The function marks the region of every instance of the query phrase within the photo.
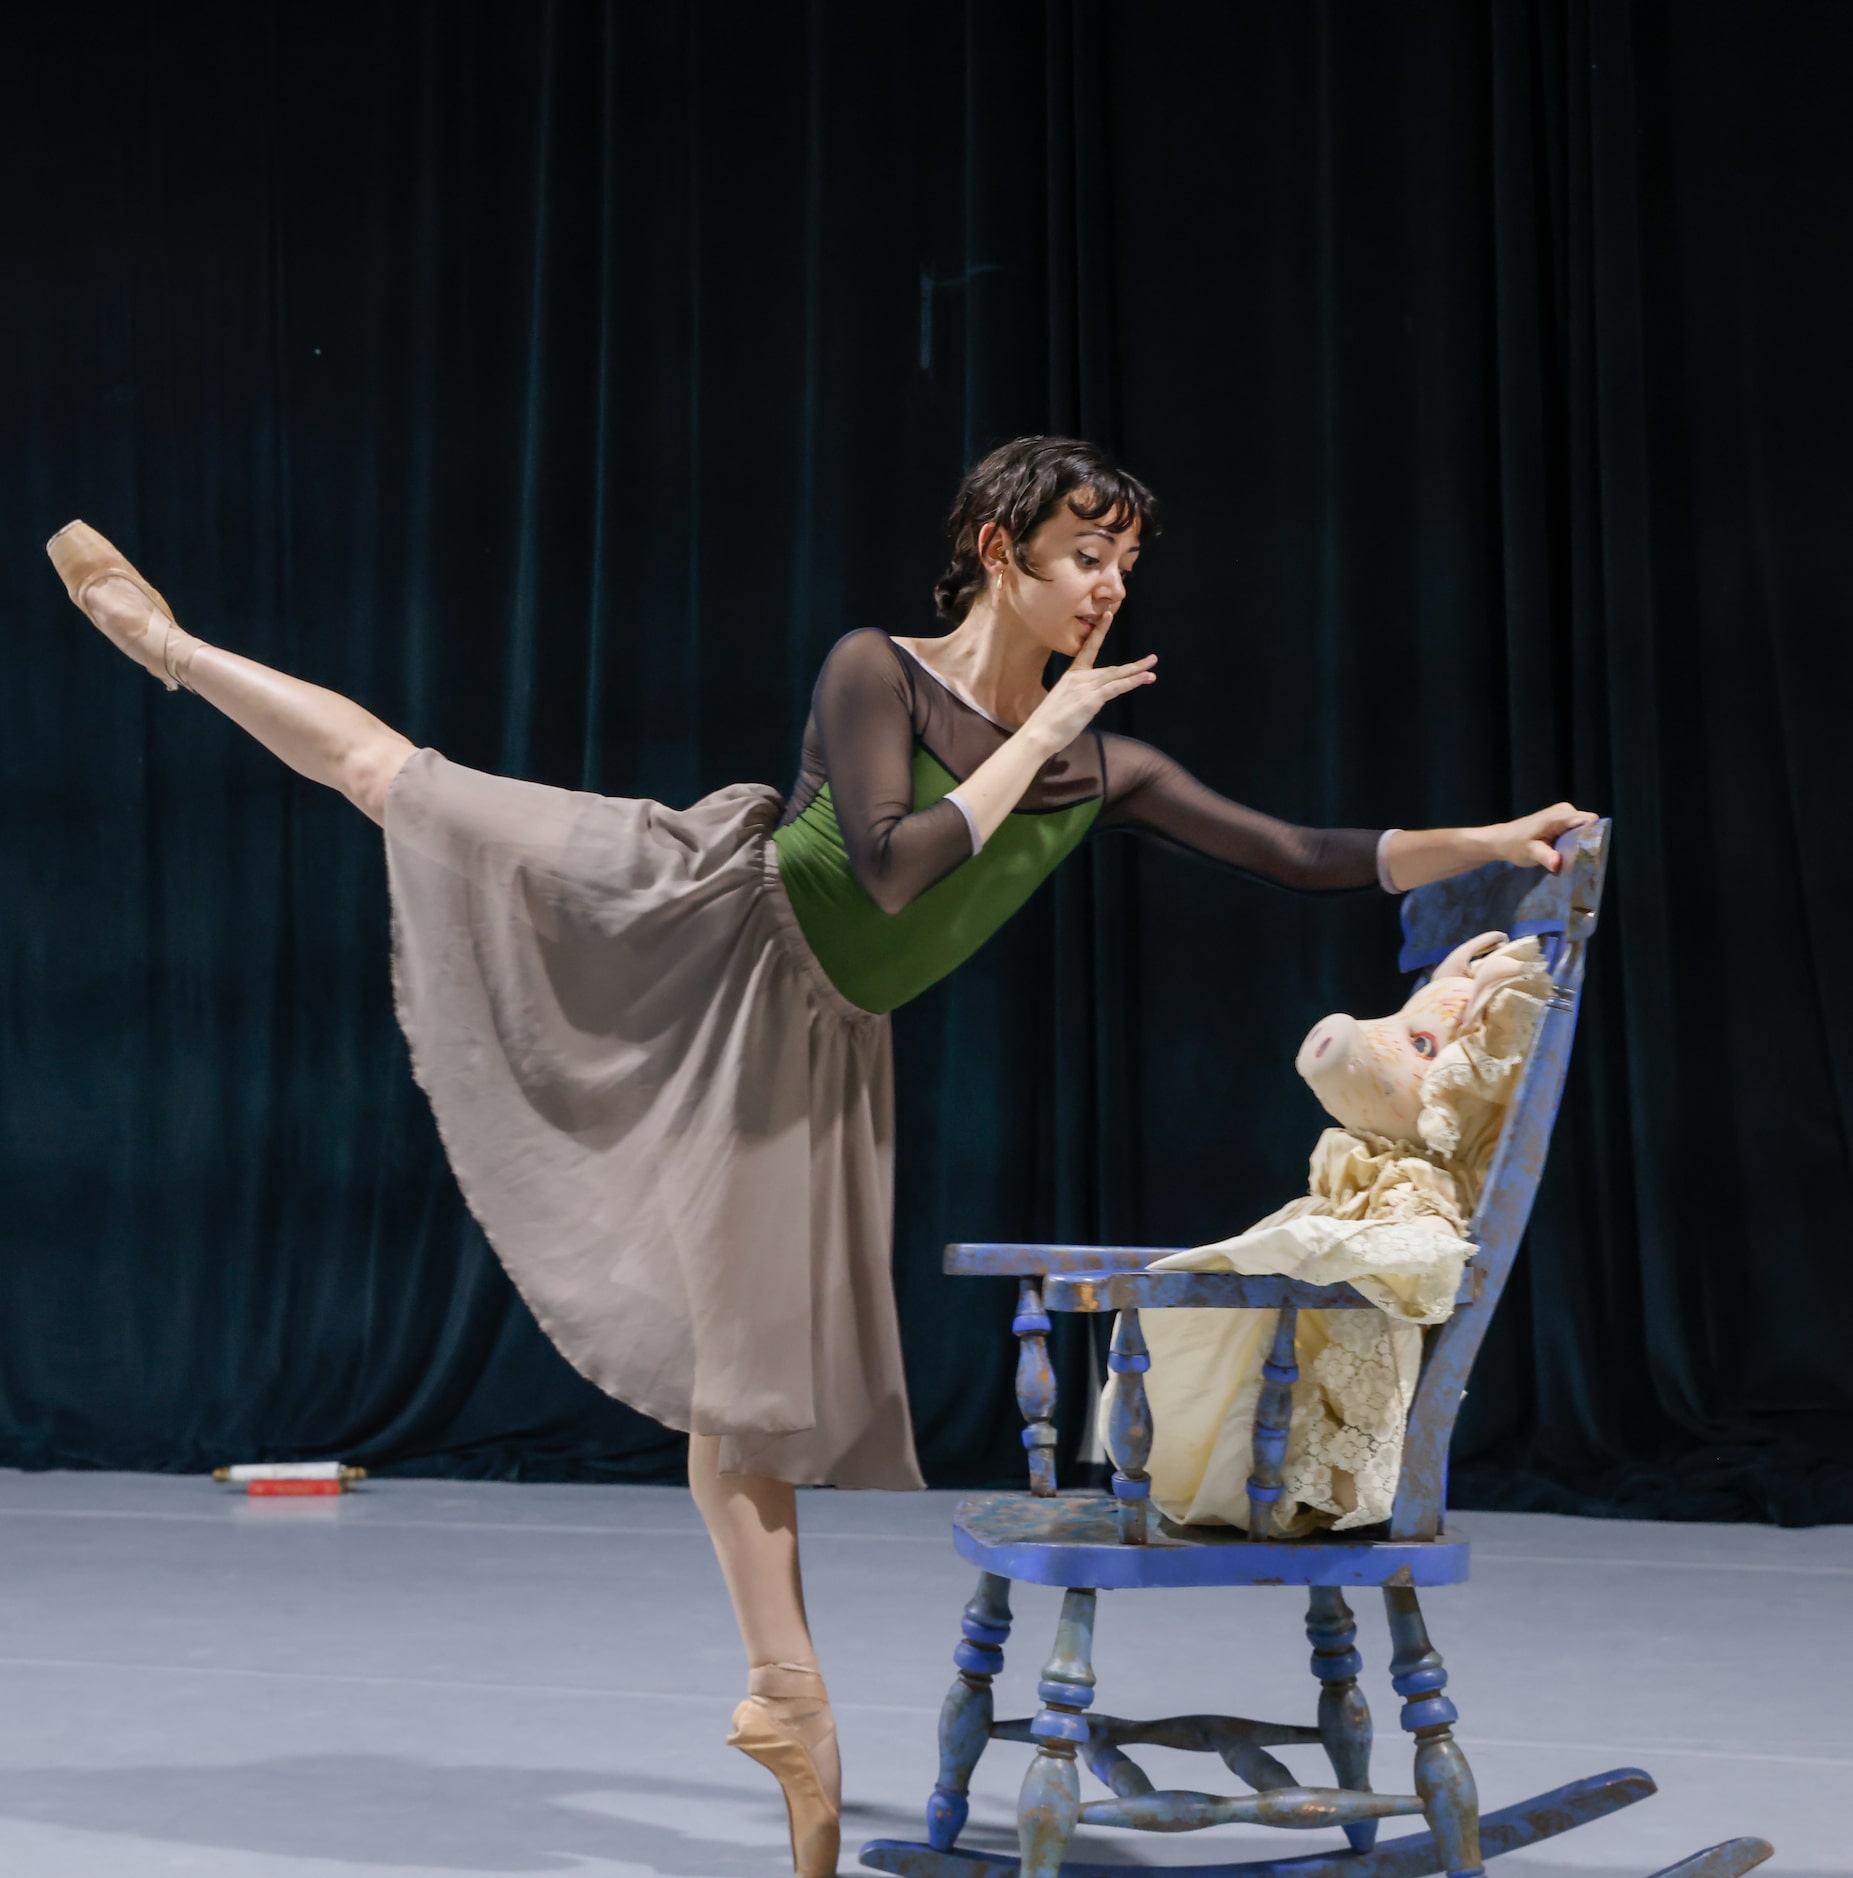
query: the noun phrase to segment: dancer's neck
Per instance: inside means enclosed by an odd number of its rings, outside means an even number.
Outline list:
[[[1015,619],[1007,616],[985,594],[976,601],[958,626],[944,636],[928,639],[902,639],[900,643],[961,694],[1009,727],[1021,726],[1047,695],[1042,679],[1050,653]]]

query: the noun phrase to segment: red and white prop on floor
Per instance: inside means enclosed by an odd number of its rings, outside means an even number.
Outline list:
[[[214,1480],[243,1488],[250,1497],[304,1497],[342,1494],[367,1477],[365,1469],[331,1461],[239,1464],[214,1470]]]

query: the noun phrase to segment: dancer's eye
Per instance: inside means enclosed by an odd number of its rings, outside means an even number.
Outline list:
[[[1091,568],[1099,565],[1098,557],[1090,555],[1084,551],[1077,550],[1077,558],[1082,566]]]

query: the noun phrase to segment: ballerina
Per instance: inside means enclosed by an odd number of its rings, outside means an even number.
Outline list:
[[[903,638],[869,627],[840,639],[820,669],[793,790],[737,783],[682,809],[490,776],[420,747],[351,700],[199,639],[104,536],[74,521],[47,548],[71,598],[114,644],[167,685],[202,697],[304,776],[336,789],[385,831],[397,1014],[463,1194],[522,1295],[560,1351],[602,1389],[689,1436],[689,1477],[740,1627],[750,1678],[728,1738],[780,1780],[799,1878],[833,1873],[839,1848],[841,1761],[802,1594],[795,1486],[919,1487],[890,1277],[893,1104],[888,1014],[973,953],[1093,830],[1125,828],[1298,890],[1407,889],[1496,859],[1554,867],[1553,838],[1594,818],[1565,803],[1498,826],[1420,831],[1298,828],[1219,796],[1152,747],[1094,726],[1106,703],[1156,681],[1157,655],[1105,666],[1098,657],[1158,513],[1151,493],[1092,446],[1065,438],[1021,438],[992,452],[964,478],[950,517],[952,558],[934,593],[946,633]],[[1051,653],[1071,661],[1052,687],[1042,680]]]

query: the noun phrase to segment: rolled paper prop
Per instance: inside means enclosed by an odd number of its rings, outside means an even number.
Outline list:
[[[249,1497],[304,1497],[342,1494],[353,1484],[366,1478],[366,1470],[332,1460],[288,1463],[252,1463],[231,1465],[214,1470],[214,1478],[220,1482],[242,1486]]]
[[[213,1477],[218,1481],[236,1484],[264,1481],[319,1481],[354,1482],[367,1478],[367,1469],[347,1465],[334,1460],[291,1463],[261,1463],[239,1464],[215,1469]]]

